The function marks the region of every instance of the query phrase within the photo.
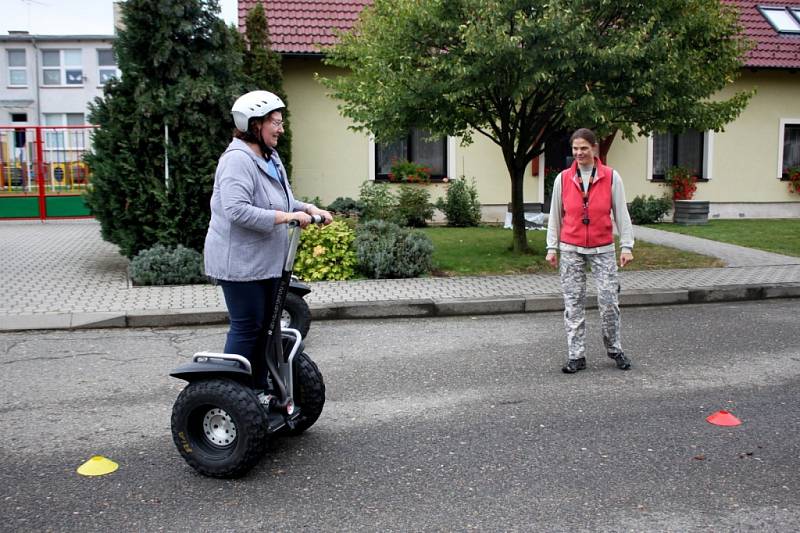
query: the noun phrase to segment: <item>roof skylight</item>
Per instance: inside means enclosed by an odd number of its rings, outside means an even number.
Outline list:
[[[758,9],[776,31],[780,33],[800,33],[800,8],[794,7],[758,6]]]

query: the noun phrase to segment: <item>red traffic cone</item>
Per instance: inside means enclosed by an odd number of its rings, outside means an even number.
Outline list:
[[[720,426],[737,426],[741,424],[741,421],[735,416],[731,413],[725,410],[720,410],[708,416],[706,419],[709,423]]]

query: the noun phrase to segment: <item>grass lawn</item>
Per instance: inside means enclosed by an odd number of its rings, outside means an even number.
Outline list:
[[[683,226],[670,223],[651,225],[647,227],[680,233],[708,239],[791,256],[800,256],[800,219],[729,219],[719,220],[711,219],[707,225],[697,226]]]
[[[552,273],[556,272],[544,261],[546,231],[528,231],[527,235],[531,253],[526,255],[512,253],[509,249],[512,239],[512,230],[499,227],[460,228],[440,227],[429,227],[421,230],[430,237],[434,245],[434,253],[433,258],[437,275],[476,275],[532,273]],[[634,262],[627,266],[625,270],[643,270],[694,268],[723,266],[718,259],[637,241],[634,251]]]

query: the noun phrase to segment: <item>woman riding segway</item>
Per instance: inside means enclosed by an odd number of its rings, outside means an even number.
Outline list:
[[[284,426],[301,431],[314,423],[324,401],[324,386],[316,366],[302,351],[302,335],[295,331],[294,340],[280,335],[280,319],[289,284],[299,229],[289,236],[288,225],[304,227],[313,221],[325,224],[332,223],[331,213],[294,198],[285,169],[275,149],[283,128],[282,109],[286,106],[279,97],[267,91],[252,91],[238,98],[231,109],[235,125],[234,138],[218,162],[211,201],[211,217],[204,250],[206,274],[222,287],[230,319],[230,325],[223,354],[196,354],[193,362],[174,371],[171,375],[191,381],[176,402],[173,412],[173,434],[178,449],[189,463],[204,474],[226,477],[243,473],[258,460],[267,435]],[[298,386],[315,405],[297,415],[295,405],[303,406],[291,394],[298,377],[315,381]]]

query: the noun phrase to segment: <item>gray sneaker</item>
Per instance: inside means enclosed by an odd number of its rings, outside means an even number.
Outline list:
[[[586,368],[586,361],[585,357],[581,357],[583,358],[569,360],[566,365],[562,367],[562,372],[570,374],[575,373]]]
[[[625,370],[629,370],[631,367],[631,362],[629,358],[622,352],[616,353],[607,353],[608,357],[614,360],[618,369]]]

